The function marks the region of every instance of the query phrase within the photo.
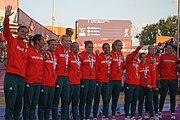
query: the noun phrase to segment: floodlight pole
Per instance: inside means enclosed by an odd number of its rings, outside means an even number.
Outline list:
[[[179,34],[180,26],[180,0],[178,0],[178,20],[177,33],[177,45],[178,43],[177,48],[177,55],[179,59],[179,39],[180,35],[179,37],[180,33]]]
[[[54,0],[52,0],[52,32],[54,32],[54,18],[55,20],[54,15]]]

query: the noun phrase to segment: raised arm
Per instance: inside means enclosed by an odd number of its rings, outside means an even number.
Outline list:
[[[5,15],[4,24],[4,28],[3,32],[4,36],[8,43],[10,40],[13,36],[12,37],[12,32],[10,30],[9,25],[10,27],[9,22],[9,16],[10,16],[15,12],[12,12],[12,6],[9,5],[5,7]]]
[[[136,50],[132,52],[126,60],[126,64],[127,62],[130,63],[128,62],[133,62],[134,58],[135,58],[139,51],[143,46],[143,43],[139,43],[141,44],[136,48]]]

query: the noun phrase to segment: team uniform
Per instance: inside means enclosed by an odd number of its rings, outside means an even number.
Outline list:
[[[127,57],[126,62],[126,71],[125,86],[124,84],[125,88],[125,102],[124,107],[125,113],[125,117],[129,117],[129,110],[131,104],[131,117],[134,117],[135,115],[136,107],[136,103],[138,99],[139,93],[140,78],[139,71],[139,64],[138,60],[134,60],[136,56],[141,48],[139,45],[136,50],[129,55],[129,57]]]
[[[151,85],[152,87],[156,87],[156,74],[152,64],[150,63],[141,63],[139,64],[140,76],[140,88],[139,97],[138,112],[139,116],[142,116],[142,111],[144,99],[144,96],[147,103],[148,107],[147,105],[147,111],[149,111],[150,115],[150,117],[153,117],[153,113],[152,100],[152,89],[150,89],[146,86]]]
[[[155,71],[156,73],[156,85],[159,89],[160,88],[160,84],[159,77],[158,78],[159,74],[159,67],[160,57],[157,55],[152,55],[152,56],[149,54],[147,54],[146,57],[147,62],[152,64]],[[154,110],[155,114],[158,114],[159,98],[159,90],[157,90],[153,89],[153,98]],[[151,61],[151,60],[154,60],[153,64]],[[148,113],[147,109],[146,107],[146,110]],[[147,104],[146,105],[147,107]]]
[[[61,120],[66,120],[68,117],[69,98],[69,94],[70,86],[68,78],[68,55],[69,51],[68,49],[64,49],[61,44],[58,44],[57,48],[55,52],[55,53],[57,56],[57,65],[56,72],[58,76],[56,82],[55,93],[53,103],[53,107],[52,112],[53,120],[58,120],[58,108],[60,96],[61,98]]]
[[[78,106],[79,102],[80,88],[80,79],[82,75],[81,68],[81,62],[79,57],[78,54],[73,54],[71,51],[69,54],[68,72],[68,77],[70,84],[70,101],[72,105],[72,110],[73,118],[74,120],[78,120]]]
[[[41,82],[41,87],[39,100],[38,107],[38,116],[39,120],[49,120],[50,114],[50,110],[52,110],[53,98],[54,98],[55,86],[57,75],[55,69],[56,71],[57,59],[57,58],[54,52],[52,52],[48,51],[47,55],[45,55],[44,59],[43,74],[43,78]]]
[[[24,91],[25,79],[24,81],[26,68],[27,60],[27,48],[26,43],[22,41],[18,38],[15,38],[13,37],[9,27],[9,20],[10,19],[6,18],[4,20],[4,28],[3,32],[4,36],[7,41],[7,58],[8,62],[7,63],[6,72],[4,80],[4,90],[6,107],[5,112],[5,119],[8,120],[12,119],[12,117],[13,115],[13,119],[19,119],[22,106],[22,98]]]
[[[171,113],[174,113],[175,111],[175,107],[176,99],[175,101],[177,90],[178,84],[177,75],[176,66],[178,62],[178,59],[176,55],[174,55],[162,54],[160,58],[160,66],[161,82],[162,86],[161,87],[162,92],[161,90],[160,98],[159,111],[162,112],[163,107],[166,95],[169,89],[170,97],[170,109]]]
[[[38,103],[40,91],[41,84],[43,72],[43,66],[44,62],[43,61],[43,57],[41,53],[41,51],[36,51],[35,47],[33,46],[29,46],[27,52],[28,55],[27,60],[27,66],[25,78],[25,83],[24,100],[23,115],[23,119],[28,120],[34,120],[35,118],[36,106]]]
[[[94,98],[93,115],[94,118],[97,118],[98,109],[100,100],[100,94],[102,94],[103,106],[103,116],[105,116],[105,118],[108,118],[108,109],[109,105],[108,103],[109,83],[110,69],[111,61],[112,63],[112,59],[111,55],[107,56],[103,53],[100,53],[97,59],[96,70],[96,90]]]
[[[88,55],[84,50],[81,54],[80,52],[81,59],[82,71],[82,76],[80,82],[81,87],[80,92],[80,101],[79,108],[80,118],[81,120],[85,119],[89,119],[92,105],[92,102],[95,94],[96,88],[96,79],[95,81],[96,75],[96,56],[93,52],[91,55]],[[84,117],[84,112],[86,108],[85,116]],[[86,107],[85,109],[85,105],[86,103]]]
[[[119,53],[119,54],[113,50],[111,52],[112,57],[111,72],[109,80],[109,103],[112,96],[112,108],[111,106],[112,112],[112,116],[115,116],[116,112],[116,109],[119,96],[121,90],[122,78],[122,71],[124,68],[124,62],[122,52]]]

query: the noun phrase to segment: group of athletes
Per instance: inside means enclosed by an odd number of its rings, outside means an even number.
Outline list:
[[[178,62],[178,57],[173,53],[173,46],[167,44],[166,53],[160,56],[156,54],[156,46],[150,45],[148,49],[148,54],[139,52],[143,45],[138,46],[135,51],[128,55],[125,59],[121,51],[122,47],[122,42],[119,40],[115,40],[112,45],[112,49],[110,52],[110,46],[108,43],[104,43],[102,47],[103,52],[97,55],[93,53],[93,45],[92,41],[85,41],[85,51],[79,53],[79,46],[78,42],[71,42],[71,37],[67,35],[62,35],[59,43],[54,39],[49,39],[45,45],[44,37],[40,34],[34,35],[31,39],[32,45],[27,46],[27,44],[22,40],[26,39],[28,32],[28,28],[25,26],[19,26],[17,34],[17,39],[13,37],[9,27],[9,16],[13,15],[12,6],[6,6],[5,11],[4,28],[3,33],[7,43],[7,65],[4,83],[4,90],[6,107],[5,112],[5,120],[19,120],[21,115],[21,108],[22,110],[22,115],[24,120],[36,120],[36,108],[39,120],[50,120],[50,111],[52,111],[52,120],[59,120],[59,101],[61,97],[61,120],[69,120],[69,109],[71,104],[73,119],[76,120],[90,120],[91,107],[93,110],[93,119],[97,120],[100,97],[102,94],[103,110],[103,115],[102,119],[108,120],[109,115],[109,104],[111,99],[111,112],[112,120],[116,120],[116,109],[122,85],[122,74],[123,70],[126,70],[126,74],[124,84],[124,94],[125,92],[124,102],[125,120],[135,120],[136,106],[138,100],[138,119],[142,120],[142,114],[144,101],[145,99],[145,117],[150,120],[162,118],[162,111],[167,92],[169,91],[170,97],[170,103],[171,119],[176,119],[175,114],[175,108],[177,89],[177,73],[176,66]],[[159,101],[159,89],[161,89],[160,102]]]

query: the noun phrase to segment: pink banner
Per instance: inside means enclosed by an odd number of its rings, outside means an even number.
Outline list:
[[[25,26],[29,27],[30,23],[30,21],[33,21],[34,25],[34,33],[37,34],[42,34],[44,36],[48,35],[50,39],[57,39],[58,37],[58,36],[48,29],[46,28],[38,22],[29,16],[24,12],[20,9],[18,9],[19,15],[18,19],[18,23],[21,25],[25,25]]]

